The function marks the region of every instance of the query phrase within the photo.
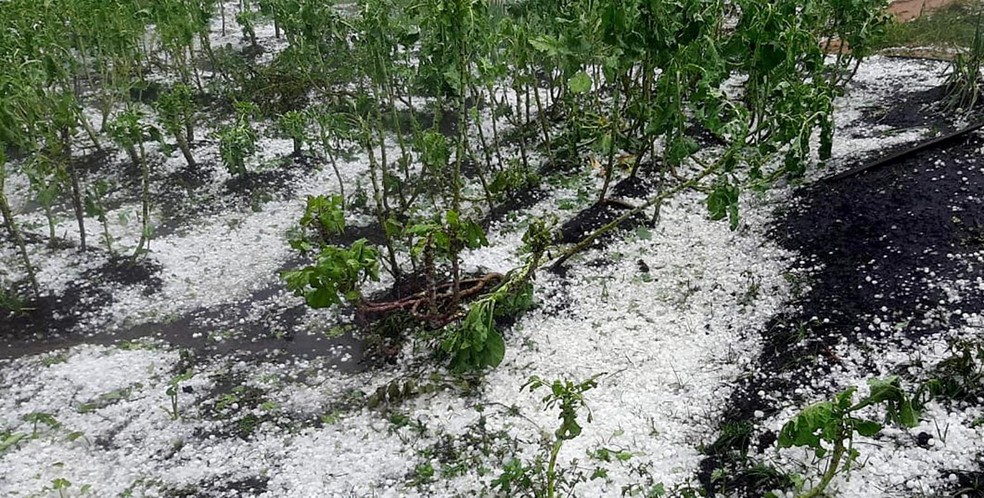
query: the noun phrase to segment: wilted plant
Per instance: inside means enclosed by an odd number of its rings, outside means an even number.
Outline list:
[[[854,403],[855,387],[848,388],[834,396],[833,400],[818,403],[807,407],[781,428],[778,442],[779,448],[800,447],[812,449],[816,457],[827,464],[819,482],[799,498],[814,498],[822,495],[829,484],[839,472],[849,473],[852,465],[861,455],[853,446],[855,434],[868,437],[878,434],[886,423],[906,427],[913,427],[919,423],[919,411],[914,407],[912,399],[903,391],[897,377],[869,380],[870,394]],[[861,416],[861,410],[873,406],[883,406],[885,411],[884,422]]]
[[[244,175],[247,171],[245,163],[246,158],[256,153],[258,136],[251,123],[253,116],[259,112],[256,105],[249,102],[236,102],[236,118],[233,124],[220,128],[217,135],[221,160],[230,173],[234,175]]]
[[[289,111],[280,116],[277,123],[280,133],[293,141],[293,154],[296,158],[301,156],[303,147],[306,141],[307,133],[307,115],[299,111]]]

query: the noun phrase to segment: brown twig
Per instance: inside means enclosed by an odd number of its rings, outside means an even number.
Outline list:
[[[393,313],[400,311],[408,311],[416,318],[436,325],[443,325],[454,319],[458,310],[440,311],[439,307],[422,313],[419,307],[428,305],[430,300],[434,299],[434,305],[438,302],[458,302],[474,296],[480,293],[492,283],[504,279],[503,275],[499,273],[489,273],[477,278],[463,280],[459,282],[460,290],[456,293],[451,290],[455,284],[449,282],[438,286],[432,290],[425,290],[399,300],[382,302],[365,302],[360,304],[358,308],[359,313],[363,315],[376,315]]]

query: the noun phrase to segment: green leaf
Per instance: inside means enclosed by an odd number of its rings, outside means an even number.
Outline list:
[[[550,36],[544,35],[542,36],[534,37],[529,39],[530,45],[536,50],[555,57],[560,51],[560,42],[555,38]]]
[[[630,460],[633,456],[634,455],[630,452],[625,450],[621,450],[623,451],[620,451],[615,455],[618,460],[624,462]]]
[[[867,420],[857,419],[851,419],[852,425],[857,432],[863,436],[872,437],[881,431],[882,425],[876,422]]]
[[[406,233],[410,235],[427,235],[438,230],[440,228],[436,225],[432,224],[416,224],[412,225],[406,229]]]
[[[70,432],[66,437],[66,440],[71,441],[69,442],[74,441],[85,436],[85,433],[81,431]]]
[[[309,307],[317,309],[330,307],[330,306],[339,302],[336,292],[332,289],[325,287],[321,287],[306,294],[305,299]]]
[[[729,217],[732,230],[736,229],[738,224],[738,213],[739,189],[736,185],[732,185],[725,180],[717,183],[707,199],[707,206],[712,220],[720,220]]]
[[[591,91],[592,81],[589,75],[585,71],[580,71],[568,80],[568,85],[571,92],[575,94],[582,94]]]
[[[460,221],[460,216],[458,212],[453,210],[448,210],[446,213],[446,219],[447,223],[451,228],[455,228],[459,225]]]
[[[867,399],[876,404],[886,401],[899,401],[902,396],[898,378],[895,375],[884,379],[872,379],[868,381],[870,388],[870,393]]]
[[[461,227],[461,235],[467,248],[472,249],[488,246],[489,244],[484,231],[480,225],[469,219],[465,221]]]
[[[822,402],[807,407],[782,427],[779,437],[779,448],[785,448],[796,446],[804,446],[816,449],[821,448],[820,439],[816,433],[827,425],[834,418],[834,404],[830,402]]]
[[[918,426],[920,413],[914,407],[910,399],[906,399],[901,404],[899,412],[899,423],[904,426],[910,428]]]
[[[503,360],[505,352],[505,344],[502,336],[497,330],[491,330],[487,336],[484,349],[484,365],[493,368],[498,366]]]
[[[449,86],[456,91],[460,90],[461,86],[461,82],[460,75],[457,65],[452,64],[445,70],[443,74],[445,83]]]
[[[18,444],[21,441],[28,437],[28,434],[24,433],[13,433],[0,440],[0,453],[2,453]]]

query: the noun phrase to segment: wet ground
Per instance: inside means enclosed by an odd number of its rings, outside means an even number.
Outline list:
[[[752,374],[742,380],[730,399],[721,428],[752,427],[756,410],[768,416],[780,409],[772,396],[803,403],[801,384],[809,391],[841,361],[834,351],[838,343],[874,353],[881,347],[903,348],[905,344],[963,325],[963,315],[984,312],[984,289],[971,285],[960,289],[961,298],[957,303],[950,300],[952,290],[938,282],[972,282],[981,275],[980,263],[984,250],[984,135],[975,131],[920,152],[837,180],[817,182],[798,191],[796,205],[778,216],[773,235],[784,246],[801,254],[800,266],[790,269],[790,280],[798,297],[792,304],[797,311],[775,317],[763,333],[764,349]],[[701,480],[711,494],[726,488],[750,497],[784,485],[778,478],[751,467],[745,457],[769,450],[777,435],[768,431],[755,440],[747,436],[718,441],[706,450],[708,457],[702,464]],[[940,92],[927,92],[900,100],[925,104],[926,97]],[[982,469],[939,469],[970,476],[979,474]],[[873,321],[892,321],[892,331],[871,326]],[[711,474],[725,470],[725,480],[711,480]],[[906,121],[926,123],[925,117],[906,116]]]

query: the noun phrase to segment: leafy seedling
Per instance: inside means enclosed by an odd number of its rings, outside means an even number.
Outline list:
[[[812,449],[816,457],[827,464],[819,483],[805,493],[801,494],[799,498],[814,498],[822,495],[835,476],[841,472],[849,473],[851,466],[861,454],[853,445],[855,434],[871,438],[879,433],[886,423],[911,428],[918,424],[919,412],[913,405],[912,399],[902,390],[897,377],[869,380],[870,394],[855,403],[853,399],[858,388],[852,387],[839,393],[831,400],[818,403],[807,407],[781,428],[778,442],[779,448],[800,447]],[[882,406],[885,412],[884,421],[874,420],[860,415],[861,410],[873,406]]]

